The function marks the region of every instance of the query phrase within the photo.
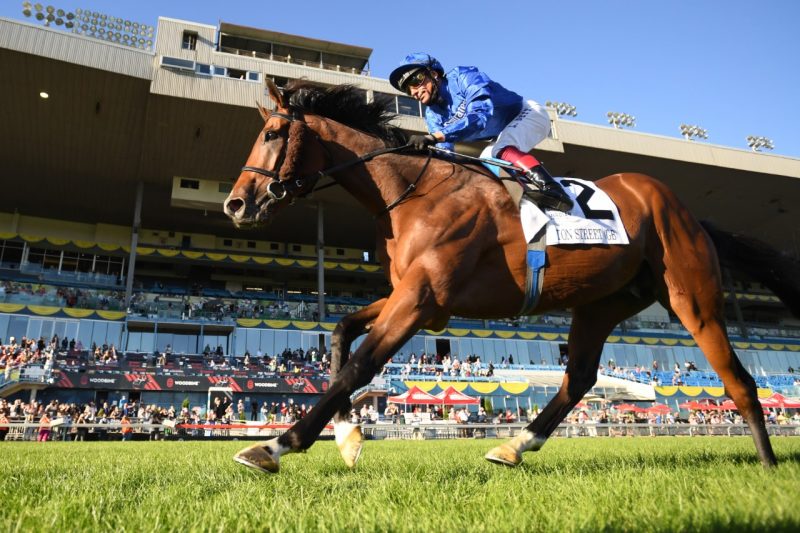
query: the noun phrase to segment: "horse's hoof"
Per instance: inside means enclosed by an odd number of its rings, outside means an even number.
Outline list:
[[[258,444],[246,448],[237,453],[233,458],[236,462],[259,471],[267,473],[277,473],[279,470],[279,459],[271,453],[271,450],[267,447]]]
[[[340,452],[345,463],[348,468],[354,468],[361,454],[363,442],[363,437],[360,426],[355,426],[349,434],[338,445]]]
[[[506,443],[496,447],[491,450],[485,455],[485,459],[493,463],[505,465],[511,467],[518,466],[522,461],[522,456],[515,448]]]

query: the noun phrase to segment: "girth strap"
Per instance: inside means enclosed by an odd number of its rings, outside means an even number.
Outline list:
[[[542,291],[545,269],[546,271],[546,228],[543,228],[527,246],[526,259],[527,270],[526,273],[526,284],[523,305],[518,315],[525,316],[532,314],[538,303]]]

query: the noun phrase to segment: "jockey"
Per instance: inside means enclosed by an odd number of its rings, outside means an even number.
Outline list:
[[[435,58],[425,53],[411,53],[390,74],[389,81],[396,89],[409,95],[427,106],[425,117],[430,135],[413,135],[408,142],[420,150],[437,143],[442,147],[452,150],[454,142],[494,139],[480,156],[500,158],[521,169],[524,175],[537,187],[538,191],[529,190],[525,193],[544,207],[569,212],[573,206],[571,199],[529,151],[549,134],[550,120],[544,108],[534,101],[525,99],[494,81],[474,67],[455,67],[445,75],[443,67]]]

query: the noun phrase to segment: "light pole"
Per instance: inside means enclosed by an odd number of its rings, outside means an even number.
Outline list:
[[[558,102],[548,101],[545,103],[546,107],[547,107],[555,110],[560,117],[565,115],[575,117],[577,116],[577,111],[575,106],[562,102]]]
[[[691,141],[695,138],[707,140],[708,136],[707,130],[696,125],[681,124],[680,127],[681,135],[686,139]]]
[[[774,148],[773,142],[771,139],[761,136],[753,136],[751,135],[746,138],[748,145],[753,151],[758,152],[762,149],[773,150]]]
[[[608,121],[614,128],[619,129],[626,127],[635,127],[635,123],[636,119],[635,116],[629,115],[626,113],[612,112],[610,111],[607,113]]]
[[[32,5],[29,1],[24,1],[22,13],[27,17],[32,17],[41,22],[46,26],[63,26],[74,33],[123,45],[144,50],[152,50],[155,27],[93,11],[78,8],[70,12],[50,6],[45,7],[38,3]]]

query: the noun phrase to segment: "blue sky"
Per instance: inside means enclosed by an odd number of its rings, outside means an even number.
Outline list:
[[[159,15],[210,24],[223,21],[372,48],[371,75],[384,78],[408,51],[427,51],[438,58],[447,68],[457,65],[475,65],[506,87],[543,103],[548,100],[568,102],[578,108],[578,121],[606,125],[606,111],[624,112],[637,117],[636,131],[678,137],[680,123],[696,124],[707,129],[710,143],[746,149],[746,135],[766,136],[774,141],[774,153],[800,159],[800,0],[741,1],[737,0],[653,0],[511,1],[407,2],[403,1],[295,0],[291,2],[150,0],[126,1],[89,0],[79,3],[52,4],[58,8],[80,7],[155,25]],[[21,1],[5,0],[0,4],[0,16],[23,19]]]

